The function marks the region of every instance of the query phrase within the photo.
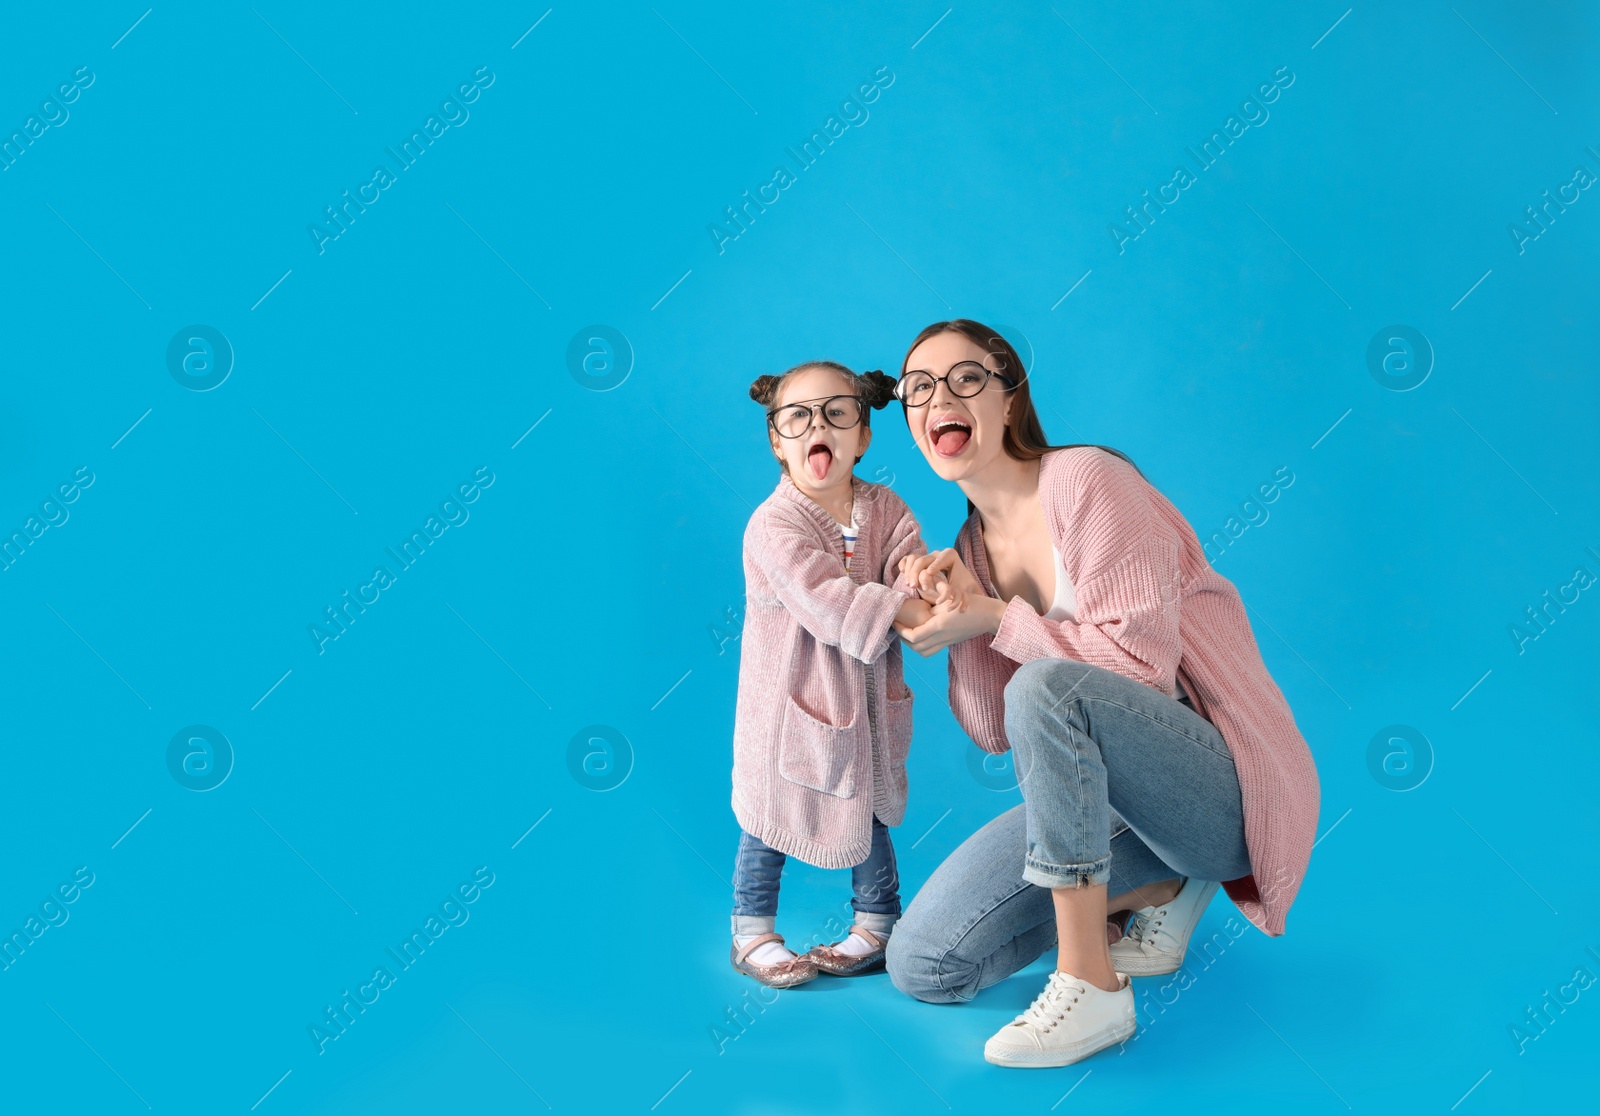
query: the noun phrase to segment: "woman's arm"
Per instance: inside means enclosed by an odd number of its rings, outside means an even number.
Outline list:
[[[1019,664],[1042,657],[1066,657],[1110,669],[1171,694],[1181,651],[1176,593],[1164,586],[1176,585],[1178,546],[1153,538],[1137,544],[1115,568],[1102,577],[1077,586],[1077,621],[1060,621],[1043,618],[1018,596],[1003,606],[991,647]]]
[[[1078,543],[1077,620],[1046,620],[1019,596],[1005,603],[984,595],[970,595],[967,611],[936,612],[927,623],[901,634],[913,650],[925,655],[976,636],[991,635],[989,647],[1017,664],[1044,657],[1070,658],[1111,669],[1170,694],[1180,654],[1177,599],[1179,544],[1157,513],[1144,480],[1110,459],[1087,461],[1045,496],[1065,509],[1064,540]],[[947,569],[955,586],[975,581],[954,551],[931,555],[920,563],[924,569]]]
[[[1110,669],[1170,694],[1181,653],[1178,600],[1180,540],[1158,510],[1148,484],[1131,466],[1106,454],[1093,451],[1057,480],[1044,495],[1058,511],[1063,533],[1057,544],[1065,556],[1072,552],[1077,572],[1075,621],[1046,620],[1019,597],[1004,605],[991,647],[1018,664],[1042,657],[1066,657]]]

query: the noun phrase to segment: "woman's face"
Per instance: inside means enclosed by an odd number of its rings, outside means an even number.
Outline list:
[[[1011,394],[1005,390],[1004,381],[991,377],[978,394],[962,398],[951,392],[947,381],[937,383],[928,405],[906,408],[910,433],[935,472],[944,480],[959,481],[973,475],[1004,454],[1003,439],[1011,405]],[[961,333],[949,331],[927,338],[912,350],[905,366],[907,375],[920,369],[938,377],[946,376],[955,365],[972,360],[993,371],[1003,371],[1000,359]]]
[[[852,398],[827,402],[831,397],[859,395],[854,385],[832,369],[811,367],[788,377],[773,408],[780,422],[792,408],[795,419],[804,408],[808,415],[790,431],[802,431],[795,437],[780,437],[769,423],[769,435],[774,454],[786,464],[789,476],[808,497],[849,488],[855,459],[865,453],[871,434],[862,421],[846,429],[837,428],[822,414],[826,405],[835,419],[843,422],[858,416],[860,404]]]

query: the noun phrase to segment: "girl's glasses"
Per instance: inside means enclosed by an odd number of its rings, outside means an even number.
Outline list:
[[[778,434],[785,438],[797,438],[803,436],[812,424],[813,413],[819,409],[825,421],[836,429],[851,429],[861,421],[864,403],[859,395],[838,395],[818,401],[804,401],[781,406],[768,412],[768,422]]]
[[[1009,389],[1015,386],[1010,378],[975,361],[964,361],[953,366],[945,376],[936,377],[926,370],[916,370],[906,373],[895,386],[895,394],[906,407],[920,407],[929,404],[939,382],[945,382],[952,395],[964,398],[974,396],[984,390],[991,377],[999,378]]]

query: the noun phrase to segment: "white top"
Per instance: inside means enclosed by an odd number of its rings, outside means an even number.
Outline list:
[[[1064,567],[1059,550],[1052,544],[1052,553],[1056,570],[1056,581],[1053,600],[1050,608],[1044,615],[1045,619],[1060,621],[1075,621],[1076,598],[1074,586]],[[1181,681],[1175,680],[1177,700],[1181,700],[1187,695]]]
[[[1044,614],[1044,618],[1059,621],[1068,621],[1075,620],[1076,599],[1074,586],[1064,567],[1059,550],[1052,544],[1052,553],[1056,572],[1054,596],[1050,609]]]

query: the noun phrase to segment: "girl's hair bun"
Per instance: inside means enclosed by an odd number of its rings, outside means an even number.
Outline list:
[[[782,377],[768,374],[757,377],[752,383],[749,389],[750,398],[765,407],[770,407],[775,400]]]
[[[873,409],[880,409],[895,399],[896,378],[888,375],[880,370],[870,370],[857,376],[863,400]]]

